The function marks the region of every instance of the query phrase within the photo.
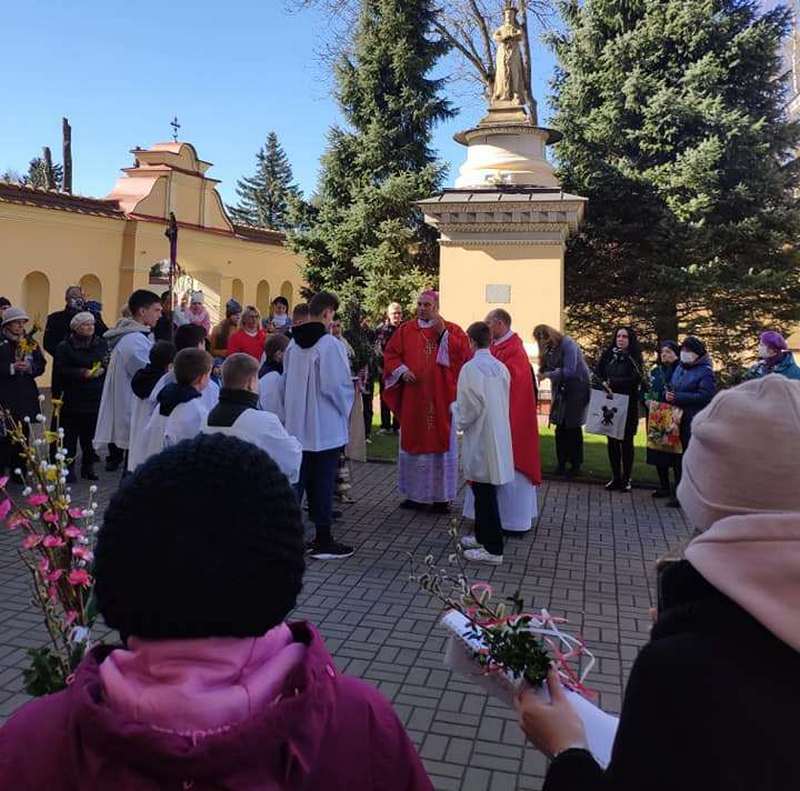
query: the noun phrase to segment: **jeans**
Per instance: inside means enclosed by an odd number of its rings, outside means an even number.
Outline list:
[[[503,535],[497,499],[497,490],[493,484],[472,482],[471,485],[474,496],[475,516],[475,538],[491,555],[503,555]]]
[[[316,529],[316,540],[318,544],[329,544],[332,540],[332,511],[339,457],[342,451],[341,447],[320,451],[303,451],[299,480],[295,487],[298,501],[302,502],[303,494],[307,494],[309,507],[309,516]]]
[[[630,482],[634,460],[634,436],[619,440],[608,437],[607,442],[608,455],[614,482]]]

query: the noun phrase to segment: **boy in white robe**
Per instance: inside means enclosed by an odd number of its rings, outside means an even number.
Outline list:
[[[130,297],[128,301],[132,322],[121,339],[117,342],[112,353],[104,385],[93,444],[96,450],[112,444],[125,451],[130,447],[130,426],[134,394],[130,386],[133,376],[148,364],[150,349],[153,343],[151,332],[161,315],[162,307],[159,296],[151,291],[137,289]]]
[[[280,396],[280,382],[283,372],[283,357],[290,340],[284,333],[274,333],[268,337],[265,346],[265,361],[259,372],[259,402],[261,409],[268,411],[280,416],[281,405]]]
[[[228,357],[222,367],[222,378],[223,384],[218,405],[207,415],[202,428],[203,433],[221,433],[238,437],[259,447],[269,455],[293,485],[298,482],[302,457],[302,448],[298,440],[287,433],[277,416],[273,413],[259,408],[259,394],[258,363],[251,355],[243,353],[236,353]]]
[[[463,366],[458,379],[456,413],[457,427],[463,432],[462,449],[462,465],[465,477],[470,483],[475,498],[475,536],[464,536],[461,541],[466,559],[472,561],[499,564],[503,562],[503,534],[497,499],[497,488],[514,480],[514,468],[509,411],[510,395],[510,375],[507,368],[490,354],[491,330],[485,322],[476,322],[466,330],[475,356]]]

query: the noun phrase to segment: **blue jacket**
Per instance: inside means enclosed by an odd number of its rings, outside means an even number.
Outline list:
[[[693,365],[689,366],[679,363],[672,377],[670,388],[675,395],[674,405],[683,408],[683,417],[681,421],[681,432],[685,444],[690,435],[692,419],[710,403],[716,392],[716,382],[710,358],[706,354]]]
[[[782,375],[788,379],[800,381],[800,367],[795,361],[791,352],[786,352],[782,360],[776,364],[770,369],[763,360],[750,369],[746,378],[751,379],[761,378],[772,373]]]

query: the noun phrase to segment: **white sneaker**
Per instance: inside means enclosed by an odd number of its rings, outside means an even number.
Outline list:
[[[466,550],[469,549],[475,549],[481,546],[473,534],[466,534],[460,538],[459,542],[462,548]]]
[[[489,553],[484,547],[480,546],[477,548],[465,550],[464,555],[465,559],[474,562],[478,562],[496,565],[502,564],[503,560],[503,555],[496,555]]]

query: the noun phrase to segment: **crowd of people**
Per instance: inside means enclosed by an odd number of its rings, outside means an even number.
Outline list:
[[[610,765],[602,770],[588,750],[585,729],[551,672],[546,699],[523,689],[516,702],[526,736],[552,759],[544,789],[643,788],[709,788],[795,789],[800,773],[789,744],[796,697],[787,681],[800,664],[796,611],[800,603],[800,470],[792,454],[800,423],[800,371],[782,335],[765,331],[745,384],[718,392],[712,362],[700,338],[662,341],[650,371],[634,327],[617,327],[592,369],[575,340],[544,324],[532,331],[539,350],[537,374],[507,311],[498,308],[464,330],[441,316],[437,292],[423,291],[410,321],[395,304],[375,331],[356,315],[345,328],[336,295],[321,291],[291,313],[284,298],[274,300],[270,317],[230,299],[221,322],[212,328],[202,293],[194,292],[176,308],[170,296],[137,289],[117,324],[108,330],[77,287],[71,287],[64,309],[48,317],[44,346],[54,359],[52,386],[71,466],[70,477],[94,480],[100,451],[111,471],[124,463],[127,478],[113,496],[98,537],[95,566],[97,605],[108,626],[119,630],[124,646],[95,648],[66,691],[23,707],[6,726],[0,754],[0,783],[32,788],[102,787],[106,777],[121,785],[317,788],[430,789],[430,782],[397,716],[377,690],[339,673],[313,625],[286,621],[301,588],[306,558],[335,561],[355,552],[335,538],[337,484],[355,433],[365,434],[377,380],[382,397],[381,431],[399,433],[398,482],[403,508],[446,515],[456,497],[459,460],[468,488],[463,509],[475,528],[460,539],[467,561],[501,565],[507,536],[530,530],[537,514],[537,488],[542,481],[538,415],[539,386],[549,381],[559,475],[579,475],[583,459],[582,429],[593,389],[629,398],[622,437],[608,437],[609,491],[630,492],[639,419],[657,407],[675,411],[675,448],[647,448],[661,485],[653,494],[683,508],[696,536],[679,556],[659,568],[659,610],[651,638],[632,668]],[[47,365],[23,310],[0,300],[0,404],[18,421],[39,412],[37,380]],[[20,465],[15,446],[3,436],[1,464],[12,472]],[[315,534],[305,543],[302,514],[304,499]],[[35,741],[48,747],[34,759],[21,746]],[[674,726],[691,711],[691,734]],[[217,526],[230,525],[221,541]]]

